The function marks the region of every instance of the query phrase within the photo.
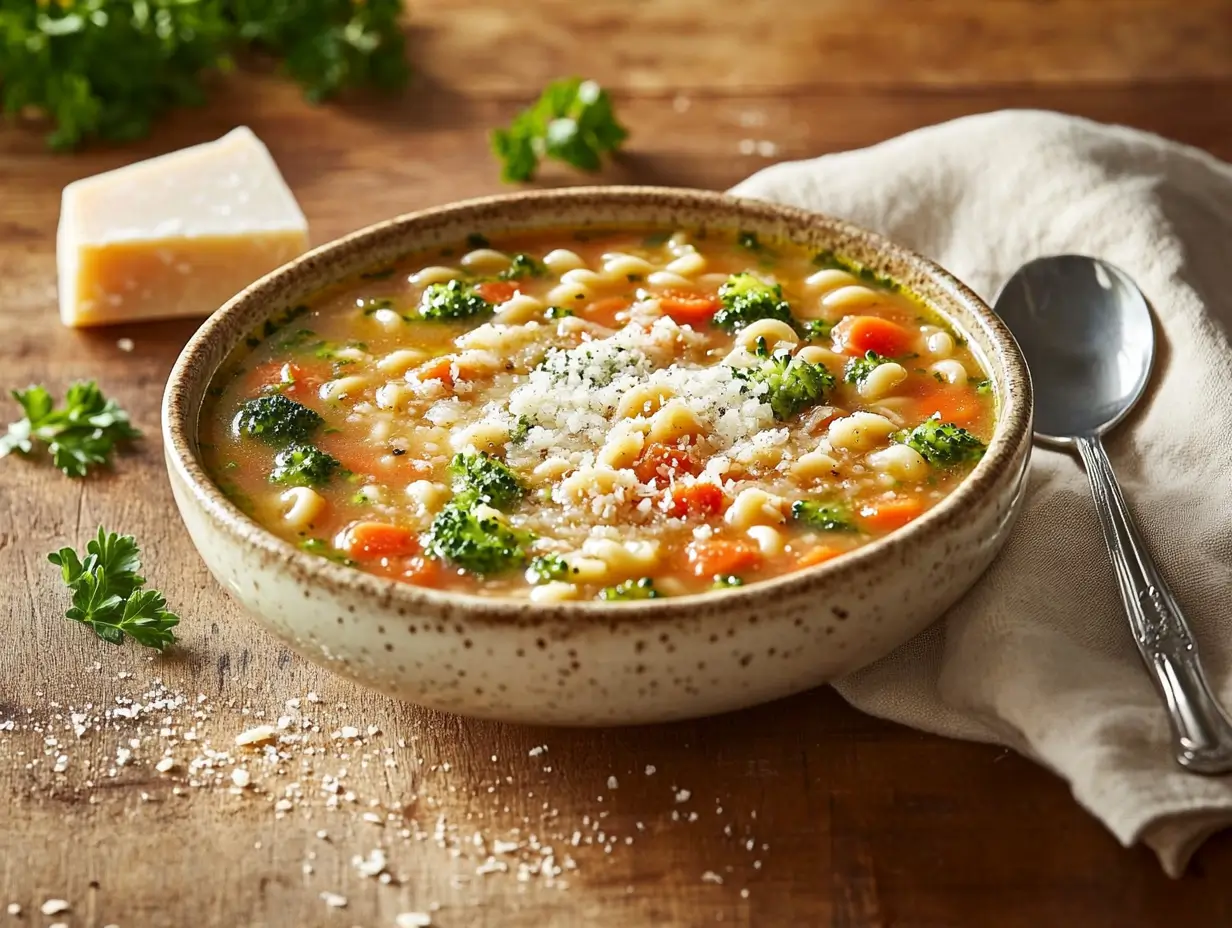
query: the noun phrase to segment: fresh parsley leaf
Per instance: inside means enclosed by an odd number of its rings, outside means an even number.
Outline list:
[[[230,69],[234,54],[252,46],[278,57],[288,75],[302,86],[309,100],[320,100],[348,88],[364,85],[386,88],[401,86],[408,76],[400,19],[402,0],[304,0],[294,3],[259,0],[130,0],[17,0],[0,4],[0,108],[10,114],[38,111],[52,125],[47,143],[55,149],[72,149],[91,139],[129,141],[148,135],[153,122],[170,108],[205,103],[207,79],[212,72]]]
[[[57,408],[51,395],[43,386],[33,385],[25,390],[13,390],[12,395],[22,407],[26,417],[9,425],[6,435],[0,436],[0,458],[14,452],[30,454],[36,443],[46,445],[54,464],[68,476],[83,477],[94,467],[107,464],[116,445],[140,437],[141,433],[131,425],[128,414],[113,400],[106,398],[94,381],[79,381],[69,386],[63,406]]]
[[[616,118],[609,95],[595,81],[570,78],[550,82],[536,102],[516,116],[508,128],[494,130],[491,135],[491,148],[502,163],[501,177],[503,181],[512,183],[533,180],[542,158],[558,160],[584,171],[595,172],[600,168],[602,154],[617,150],[629,134]]]
[[[161,651],[176,640],[172,630],[179,622],[179,617],[167,610],[165,597],[156,590],[142,590],[146,580],[139,574],[141,569],[140,552],[133,536],[108,533],[100,526],[97,536],[87,544],[87,554],[83,560],[74,549],[66,547],[48,555],[48,560],[60,568],[62,578],[72,593],[72,602],[65,614],[68,619],[90,626],[101,639],[113,644],[122,644],[126,635],[143,645]]]

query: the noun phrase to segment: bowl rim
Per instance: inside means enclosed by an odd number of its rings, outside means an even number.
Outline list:
[[[359,229],[314,248],[247,286],[207,319],[186,343],[168,377],[162,403],[162,430],[168,475],[179,478],[203,513],[234,542],[280,562],[299,582],[324,586],[340,596],[357,596],[400,607],[400,615],[465,614],[489,623],[550,622],[553,618],[602,624],[643,625],[699,618],[717,604],[726,608],[753,607],[829,586],[837,574],[854,573],[903,552],[939,527],[961,519],[968,508],[984,497],[1030,436],[1033,391],[1025,361],[1008,327],[978,295],[937,263],[881,235],[829,215],[775,203],[713,191],[653,186],[583,186],[502,194],[469,199],[407,213]],[[832,237],[857,239],[880,257],[915,269],[975,318],[994,350],[984,359],[994,380],[1003,380],[994,432],[985,455],[952,492],[912,523],[830,561],[740,587],[634,602],[579,600],[548,602],[436,590],[382,577],[308,553],[268,531],[234,505],[208,475],[197,451],[197,416],[188,417],[194,391],[201,390],[197,413],[219,365],[201,363],[216,339],[225,338],[231,318],[250,316],[244,327],[256,326],[288,301],[280,289],[294,289],[299,268],[310,262],[327,262],[338,253],[348,254],[402,235],[409,238],[417,225],[456,220],[476,213],[475,231],[533,229],[536,215],[582,198],[602,207],[652,207],[665,198],[682,207],[715,214],[714,226],[755,220],[824,228]],[[498,220],[485,215],[495,208],[509,210]],[[223,357],[235,350],[241,336],[236,335]],[[933,309],[952,318],[945,305]],[[638,226],[637,219],[612,223]],[[648,226],[666,224],[647,219]]]

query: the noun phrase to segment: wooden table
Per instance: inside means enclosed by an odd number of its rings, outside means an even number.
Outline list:
[[[221,86],[208,109],[172,116],[146,143],[66,157],[49,155],[29,130],[0,128],[0,381],[4,387],[96,377],[148,433],[112,474],[73,483],[43,463],[0,461],[0,730],[0,831],[0,905],[20,903],[32,924],[151,926],[389,926],[400,913],[430,909],[436,926],[822,925],[851,926],[1229,925],[1232,914],[1232,838],[1212,839],[1181,882],[1168,881],[1145,849],[1122,850],[1049,773],[1003,750],[929,737],[857,714],[827,689],[727,717],[663,727],[610,731],[527,730],[439,716],[356,689],[292,655],[248,622],[205,572],[174,512],[159,453],[158,406],[165,375],[193,324],[170,323],[92,332],[65,331],[55,319],[54,236],[60,188],[72,179],[219,135],[244,122],[268,141],[321,241],[395,213],[498,190],[484,135],[558,74],[585,73],[612,88],[632,135],[626,154],[601,179],[724,188],[769,162],[861,146],[928,123],[1007,106],[1055,108],[1151,129],[1232,159],[1232,7],[1227,0],[995,0],[824,0],[484,3],[479,0],[422,0],[408,24],[417,80],[402,102],[311,109],[273,78],[243,76]],[[184,617],[181,647],[161,659],[104,644],[62,618],[66,596],[44,552],[84,541],[99,523],[139,536],[150,577]],[[275,765],[233,745],[236,733],[281,717],[297,741]],[[362,876],[351,860],[384,847],[391,882]],[[52,918],[36,912],[47,899],[65,899],[72,911]],[[251,775],[247,789],[232,786],[235,761]],[[542,183],[574,183],[579,177],[551,169]],[[154,766],[166,748],[177,764],[165,773]],[[346,907],[330,907],[321,892],[346,896]],[[561,873],[540,866],[547,844]],[[171,702],[157,703],[155,679],[163,680]]]

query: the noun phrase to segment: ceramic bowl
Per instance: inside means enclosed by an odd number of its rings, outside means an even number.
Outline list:
[[[1006,540],[1020,504],[1031,436],[1031,389],[1025,364],[1009,331],[977,296],[942,268],[874,234],[819,214],[717,194],[669,189],[605,187],[533,192],[476,200],[402,216],[326,244],[260,280],[227,303],[191,339],[170,374],[163,405],[165,452],[174,497],[195,545],[213,575],[252,615],[301,654],[361,683],[424,706],[479,717],[527,723],[594,725],[672,720],[736,709],[812,688],[872,663],[925,628],[973,584]],[[634,603],[568,602],[547,604],[446,593],[393,582],[307,554],[262,529],[232,505],[207,476],[198,449],[197,420],[210,379],[228,354],[263,319],[347,275],[403,254],[455,242],[472,232],[491,233],[538,228],[602,228],[624,225],[740,229],[848,256],[906,285],[966,336],[992,376],[1000,411],[988,453],[954,493],[906,528],[828,563],[744,588]]]

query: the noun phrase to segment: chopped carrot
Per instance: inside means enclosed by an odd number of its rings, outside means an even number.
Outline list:
[[[609,327],[615,327],[618,323],[617,314],[624,312],[631,305],[631,301],[625,297],[607,297],[595,301],[589,304],[580,312],[581,316],[589,321]]]
[[[689,486],[675,485],[669,492],[669,512],[674,517],[683,518],[689,515],[717,515],[723,512],[725,499],[722,490],[713,483],[700,483]]]
[[[889,320],[877,316],[855,315],[844,318],[833,330],[833,337],[839,350],[849,354],[862,355],[871,350],[886,358],[900,357],[909,353],[913,345],[913,336],[907,329]]]
[[[668,290],[658,295],[660,307],[664,313],[680,324],[698,325],[708,323],[713,317],[720,307],[718,297],[685,290]]]
[[[827,546],[820,546],[811,549],[796,560],[796,569],[802,569],[826,562],[844,553],[841,549]]]
[[[407,559],[399,578],[416,586],[427,587],[438,587],[444,577],[444,570],[440,561],[434,558],[417,556]]]
[[[363,521],[355,524],[346,531],[345,548],[350,556],[356,558],[382,558],[410,556],[419,553],[419,545],[414,533],[403,527],[375,521]]]
[[[509,300],[519,292],[519,285],[513,281],[488,281],[476,285],[475,290],[479,296],[490,303],[503,303]]]
[[[902,527],[923,514],[924,506],[920,500],[912,497],[905,497],[865,504],[859,512],[864,526],[872,532],[884,534]]]
[[[452,387],[454,383],[452,368],[456,358],[446,355],[427,362],[414,369],[413,373],[421,381],[436,380],[441,381],[446,387]]]
[[[294,397],[306,397],[315,396],[320,386],[328,378],[323,370],[293,362],[270,361],[257,367],[248,375],[247,384],[250,390],[259,390],[277,386],[281,392]]]
[[[757,545],[750,540],[738,539],[712,539],[705,541],[694,541],[687,547],[687,557],[695,575],[701,577],[712,577],[743,573],[758,568],[762,562],[762,555]]]
[[[926,419],[937,413],[943,421],[963,427],[969,427],[978,423],[986,411],[986,405],[970,386],[938,383],[933,377],[911,377],[905,385],[904,392],[918,400],[917,415],[922,419]]]
[[[700,463],[687,451],[659,443],[652,443],[645,448],[634,467],[634,472],[640,482],[649,484],[652,480],[669,481],[681,473],[695,475],[701,471]]]

